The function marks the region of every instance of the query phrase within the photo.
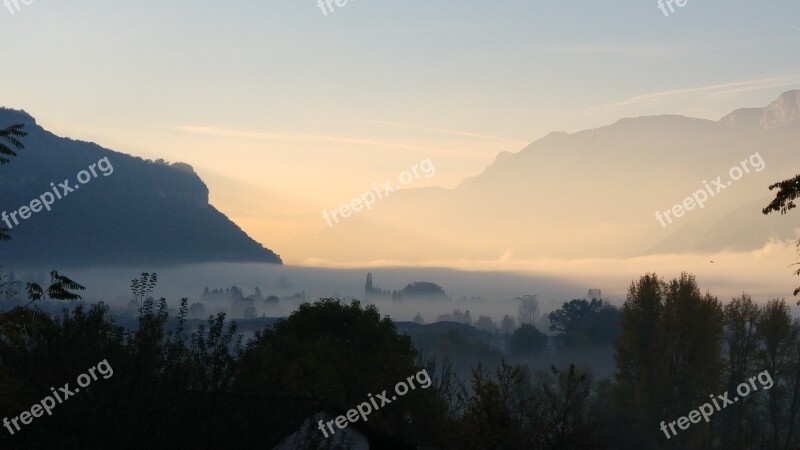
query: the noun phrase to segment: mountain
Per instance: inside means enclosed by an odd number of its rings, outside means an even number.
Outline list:
[[[787,126],[796,125],[800,120],[800,90],[793,90],[785,93],[765,108],[746,108],[737,110],[722,118],[720,122],[730,127],[734,127],[747,128],[757,130],[770,130]]]
[[[251,238],[223,214],[209,204],[209,189],[188,164],[150,161],[105,149],[95,144],[58,137],[39,126],[33,117],[22,111],[0,109],[0,127],[22,123],[29,135],[22,139],[25,147],[11,163],[0,167],[0,214],[0,227],[10,228],[11,241],[0,244],[0,263],[17,267],[42,266],[46,269],[58,266],[99,265],[157,265],[202,262],[261,262],[282,264],[280,257]],[[23,206],[35,208],[38,212],[22,210]]]
[[[625,118],[607,126],[574,133],[552,133],[515,153],[502,153],[480,175],[467,179],[454,189],[406,189],[375,205],[370,214],[352,218],[317,235],[318,258],[331,259],[342,250],[340,242],[363,241],[361,260],[385,259],[413,261],[465,259],[606,258],[661,253],[676,253],[758,249],[771,239],[792,239],[798,223],[793,217],[765,216],[760,211],[774,196],[767,186],[800,173],[796,162],[800,140],[800,91],[789,91],[766,107],[737,110],[717,121],[672,115]],[[705,190],[713,188],[702,208],[686,203],[694,209],[662,226],[655,212],[669,210],[699,190]],[[732,168],[746,162],[748,170],[735,180],[729,178]],[[718,176],[724,187],[718,192],[714,184]]]

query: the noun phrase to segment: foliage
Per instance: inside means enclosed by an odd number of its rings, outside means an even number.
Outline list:
[[[478,320],[474,324],[475,327],[481,330],[492,332],[496,332],[498,328],[492,319],[488,316],[479,316]]]
[[[436,284],[428,282],[413,282],[404,287],[400,294],[404,298],[412,298],[416,297],[423,298],[445,298],[446,294],[442,287]]]
[[[18,138],[21,138],[27,136],[27,132],[23,131],[24,124],[16,124],[0,130],[0,165],[4,165],[11,162],[10,157],[16,157],[18,154],[13,150],[23,150],[24,146]],[[6,228],[0,227],[0,242],[7,241],[11,239],[7,232]]]
[[[538,353],[544,350],[547,346],[548,339],[546,335],[539,331],[535,326],[528,324],[524,324],[516,330],[515,330],[509,341],[509,349],[512,354],[520,355]]]
[[[590,345],[604,345],[611,344],[620,331],[620,310],[612,305],[604,304],[603,300],[593,299],[589,301],[581,299],[574,299],[569,302],[565,302],[561,308],[550,313],[548,317],[550,321],[550,330],[560,332],[559,341],[567,347],[576,347]]]
[[[26,292],[30,303],[46,298],[57,300],[66,300],[71,301],[76,300],[80,300],[81,296],[70,291],[85,290],[85,287],[65,276],[59,274],[56,270],[50,271],[51,282],[45,291],[39,284],[29,281],[26,285]]]
[[[769,186],[770,191],[777,189],[776,197],[771,201],[769,205],[762,210],[764,215],[779,211],[781,214],[785,214],[796,207],[795,201],[800,195],[800,175],[798,175],[793,178],[776,183]]]
[[[4,165],[11,162],[10,157],[16,157],[17,153],[13,150],[23,150],[24,146],[18,138],[21,138],[27,136],[27,132],[23,131],[24,124],[16,124],[0,130],[0,165]]]
[[[137,306],[141,309],[144,305],[145,300],[149,297],[157,284],[158,278],[156,273],[142,273],[139,279],[132,279],[130,288]]]
[[[795,201],[800,195],[800,174],[793,178],[782,181],[769,186],[769,190],[778,189],[776,196],[769,205],[762,210],[763,214],[767,215],[773,212],[779,212],[783,215],[796,207]],[[794,290],[793,295],[797,297],[800,292],[800,286]],[[800,254],[800,239],[795,243]],[[797,269],[793,274],[800,277],[800,269]],[[800,263],[796,263],[792,265],[800,265]],[[797,304],[800,305],[800,299]]]
[[[632,436],[634,442],[643,447],[647,447],[660,438],[658,428],[648,425],[668,418],[679,417],[697,406],[698,399],[706,398],[709,392],[718,392],[721,387],[719,380],[722,372],[721,350],[723,331],[723,315],[720,302],[709,294],[701,294],[693,276],[685,273],[667,283],[654,274],[647,274],[631,285],[622,312],[622,331],[616,342],[617,384],[618,401],[630,415],[629,419],[640,434]],[[703,428],[696,427],[687,432],[689,442],[706,440]]]
[[[533,324],[536,322],[539,312],[539,303],[536,295],[526,295],[516,298],[520,303],[518,307],[518,318],[520,324]]]
[[[453,435],[453,445],[446,448],[512,449],[526,448],[545,449],[578,449],[601,448],[602,438],[596,427],[591,425],[589,402],[591,383],[588,373],[576,369],[573,365],[564,373],[551,366],[551,374],[541,374],[535,378],[522,366],[513,366],[503,360],[493,375],[480,365],[472,373],[472,392],[465,398],[466,410],[462,417],[457,420],[459,433]]]
[[[369,416],[368,428],[431,448],[534,449],[777,449],[797,448],[800,438],[800,327],[783,300],[775,299],[761,306],[744,293],[723,307],[715,297],[700,292],[694,277],[685,273],[668,282],[650,273],[632,283],[621,311],[621,332],[615,345],[617,370],[614,379],[595,381],[589,372],[571,365],[541,373],[505,362],[474,367],[466,383],[461,383],[448,359],[427,358],[374,307],[328,299],[304,304],[286,319],[260,332],[245,344],[236,324],[221,314],[190,327],[188,299],[182,299],[174,315],[164,299],[144,298],[136,330],[124,330],[108,317],[107,305],[77,305],[56,317],[35,309],[17,308],[0,314],[0,417],[14,417],[42,398],[52,386],[60,386],[106,358],[115,374],[60,406],[52,417],[41,417],[18,435],[0,434],[1,448],[137,448],[142,442],[203,447],[203,439],[223,439],[228,443],[244,441],[258,432],[287,436],[273,429],[263,431],[301,399],[325,399],[327,407],[345,411],[366,400],[369,393],[391,392],[395,384],[425,367],[433,381],[429,389],[418,389]],[[727,392],[766,370],[775,380],[774,388],[757,391],[669,440],[658,429],[659,422],[675,420],[708,401],[709,395]],[[208,437],[197,432],[200,424],[219,423],[233,428],[286,395],[292,400],[278,408],[276,416],[226,436]],[[526,323],[510,339],[526,342],[547,337]],[[319,436],[309,427],[299,443],[315,449]],[[468,344],[457,329],[446,329],[449,345]],[[587,315],[573,314],[584,319],[557,321],[564,331],[580,327]],[[257,398],[254,411],[240,405]],[[175,416],[173,410],[184,407],[183,415]]]
[[[507,334],[512,332],[517,328],[515,319],[509,315],[505,315],[502,320],[500,328],[502,332]]]

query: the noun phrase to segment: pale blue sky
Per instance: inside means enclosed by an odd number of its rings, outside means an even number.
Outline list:
[[[12,15],[5,7],[0,9],[0,43],[4,59],[0,85],[0,105],[27,110],[54,132],[138,155],[192,163],[210,186],[214,203],[255,234],[285,232],[270,219],[285,214],[318,214],[319,208],[334,206],[429,156],[437,165],[437,176],[419,183],[450,187],[482,170],[501,151],[516,151],[550,131],[575,131],[611,123],[624,116],[673,113],[716,119],[737,107],[765,105],[783,91],[800,87],[800,5],[795,1],[692,1],[666,18],[655,1],[418,1],[354,0],[324,17],[315,0],[211,1],[35,0]],[[270,196],[270,206],[255,214],[253,197]]]
[[[571,116],[586,108],[616,102],[649,93],[785,76],[800,76],[800,4],[788,1],[692,1],[665,18],[654,1],[416,1],[354,0],[325,17],[314,0],[242,2],[178,1],[71,1],[35,0],[14,15],[0,8],[0,37],[5,46],[1,92],[4,104],[29,109],[37,115],[113,125],[198,124],[275,131],[356,133],[364,125],[347,119],[381,120],[531,140],[549,119],[571,130]],[[743,98],[759,105],[782,89],[778,87]]]

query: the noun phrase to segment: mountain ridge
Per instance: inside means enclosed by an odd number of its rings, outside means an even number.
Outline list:
[[[761,248],[758,242],[744,237],[755,232],[759,240],[793,239],[793,221],[775,216],[764,217],[757,205],[765,205],[770,200],[769,184],[796,175],[796,144],[800,139],[800,91],[787,91],[766,106],[743,113],[734,111],[718,121],[671,114],[623,118],[609,125],[573,133],[553,132],[513,153],[501,153],[479,175],[465,179],[453,189],[431,195],[410,188],[377,205],[370,216],[350,220],[318,235],[321,259],[331,259],[344,250],[336,245],[366,236],[384,236],[384,242],[371,240],[360,256],[361,260],[384,259],[420,261],[471,258],[491,261],[508,254],[521,259],[544,258],[625,258],[652,254],[731,250],[730,242],[736,242],[735,250],[747,251]],[[668,210],[718,176],[725,181],[731,168],[757,153],[763,158],[765,169],[753,170],[698,208],[665,227],[660,225],[654,212]],[[412,250],[404,248],[403,242],[423,243]],[[756,118],[747,123],[740,117],[741,113]],[[725,223],[736,218],[736,224]]]
[[[13,240],[0,245],[0,256],[5,262],[20,266],[113,264],[118,265],[147,265],[204,262],[261,262],[282,264],[280,257],[251,238],[240,228],[210,204],[208,188],[189,164],[147,160],[104,148],[94,143],[59,137],[40,126],[32,115],[22,110],[0,108],[0,124],[6,126],[23,122],[28,136],[22,139],[25,146],[9,164],[0,168],[0,190],[4,195],[0,202],[0,212],[17,211],[51,190],[51,185],[67,180],[76,186],[75,191],[54,202],[51,211],[42,210],[16,225],[9,232]],[[76,175],[106,157],[113,172],[94,177],[85,184],[75,183]]]

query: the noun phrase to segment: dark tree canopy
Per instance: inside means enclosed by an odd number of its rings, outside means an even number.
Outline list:
[[[8,127],[0,131],[0,165],[5,165],[12,161],[8,158],[17,156],[17,153],[13,150],[20,150],[24,149],[24,146],[18,138],[27,136],[27,132],[23,131],[24,124],[17,124]],[[0,242],[7,241],[12,238],[7,233],[7,229],[0,227]]]
[[[251,360],[255,368],[264,363],[262,371],[246,374],[250,382],[267,387],[262,381],[280,379],[280,384],[291,391],[310,393],[346,405],[362,399],[366,392],[373,392],[394,385],[396,373],[414,373],[416,352],[408,337],[398,335],[394,323],[388,318],[382,318],[374,305],[363,306],[357,301],[347,304],[334,299],[324,299],[313,304],[304,303],[285,320],[278,322],[272,331],[265,331],[246,352],[245,358]]]
[[[516,330],[511,337],[509,345],[511,353],[516,354],[529,354],[541,352],[547,347],[547,336],[541,332],[532,325],[528,324],[524,324]]]
[[[20,150],[24,149],[24,146],[18,138],[27,136],[27,132],[23,131],[24,124],[16,124],[0,130],[0,165],[5,165],[12,161],[8,158],[17,156],[17,153],[13,150]]]
[[[781,214],[785,214],[790,210],[796,207],[794,200],[800,196],[800,175],[798,175],[793,178],[782,181],[769,186],[769,190],[778,189],[776,196],[768,206],[761,211],[766,215],[775,212],[780,211]]]
[[[562,343],[567,346],[575,346],[595,344],[610,344],[619,332],[621,314],[619,309],[611,305],[605,304],[602,300],[594,299],[589,301],[582,299],[574,299],[569,302],[564,303],[560,309],[554,311],[549,314],[550,324],[550,330],[559,332]]]
[[[800,174],[793,178],[782,181],[769,186],[769,190],[778,189],[776,196],[768,206],[761,211],[766,215],[778,211],[782,214],[786,214],[790,210],[796,207],[795,201],[800,195]],[[794,296],[800,295],[800,286],[794,290]],[[800,268],[793,273],[800,277]],[[796,245],[800,248],[800,240],[798,240]],[[800,305],[800,300],[797,304]]]
[[[442,287],[436,284],[428,282],[415,282],[407,285],[401,292],[401,293],[404,298],[417,297],[447,297]]]

